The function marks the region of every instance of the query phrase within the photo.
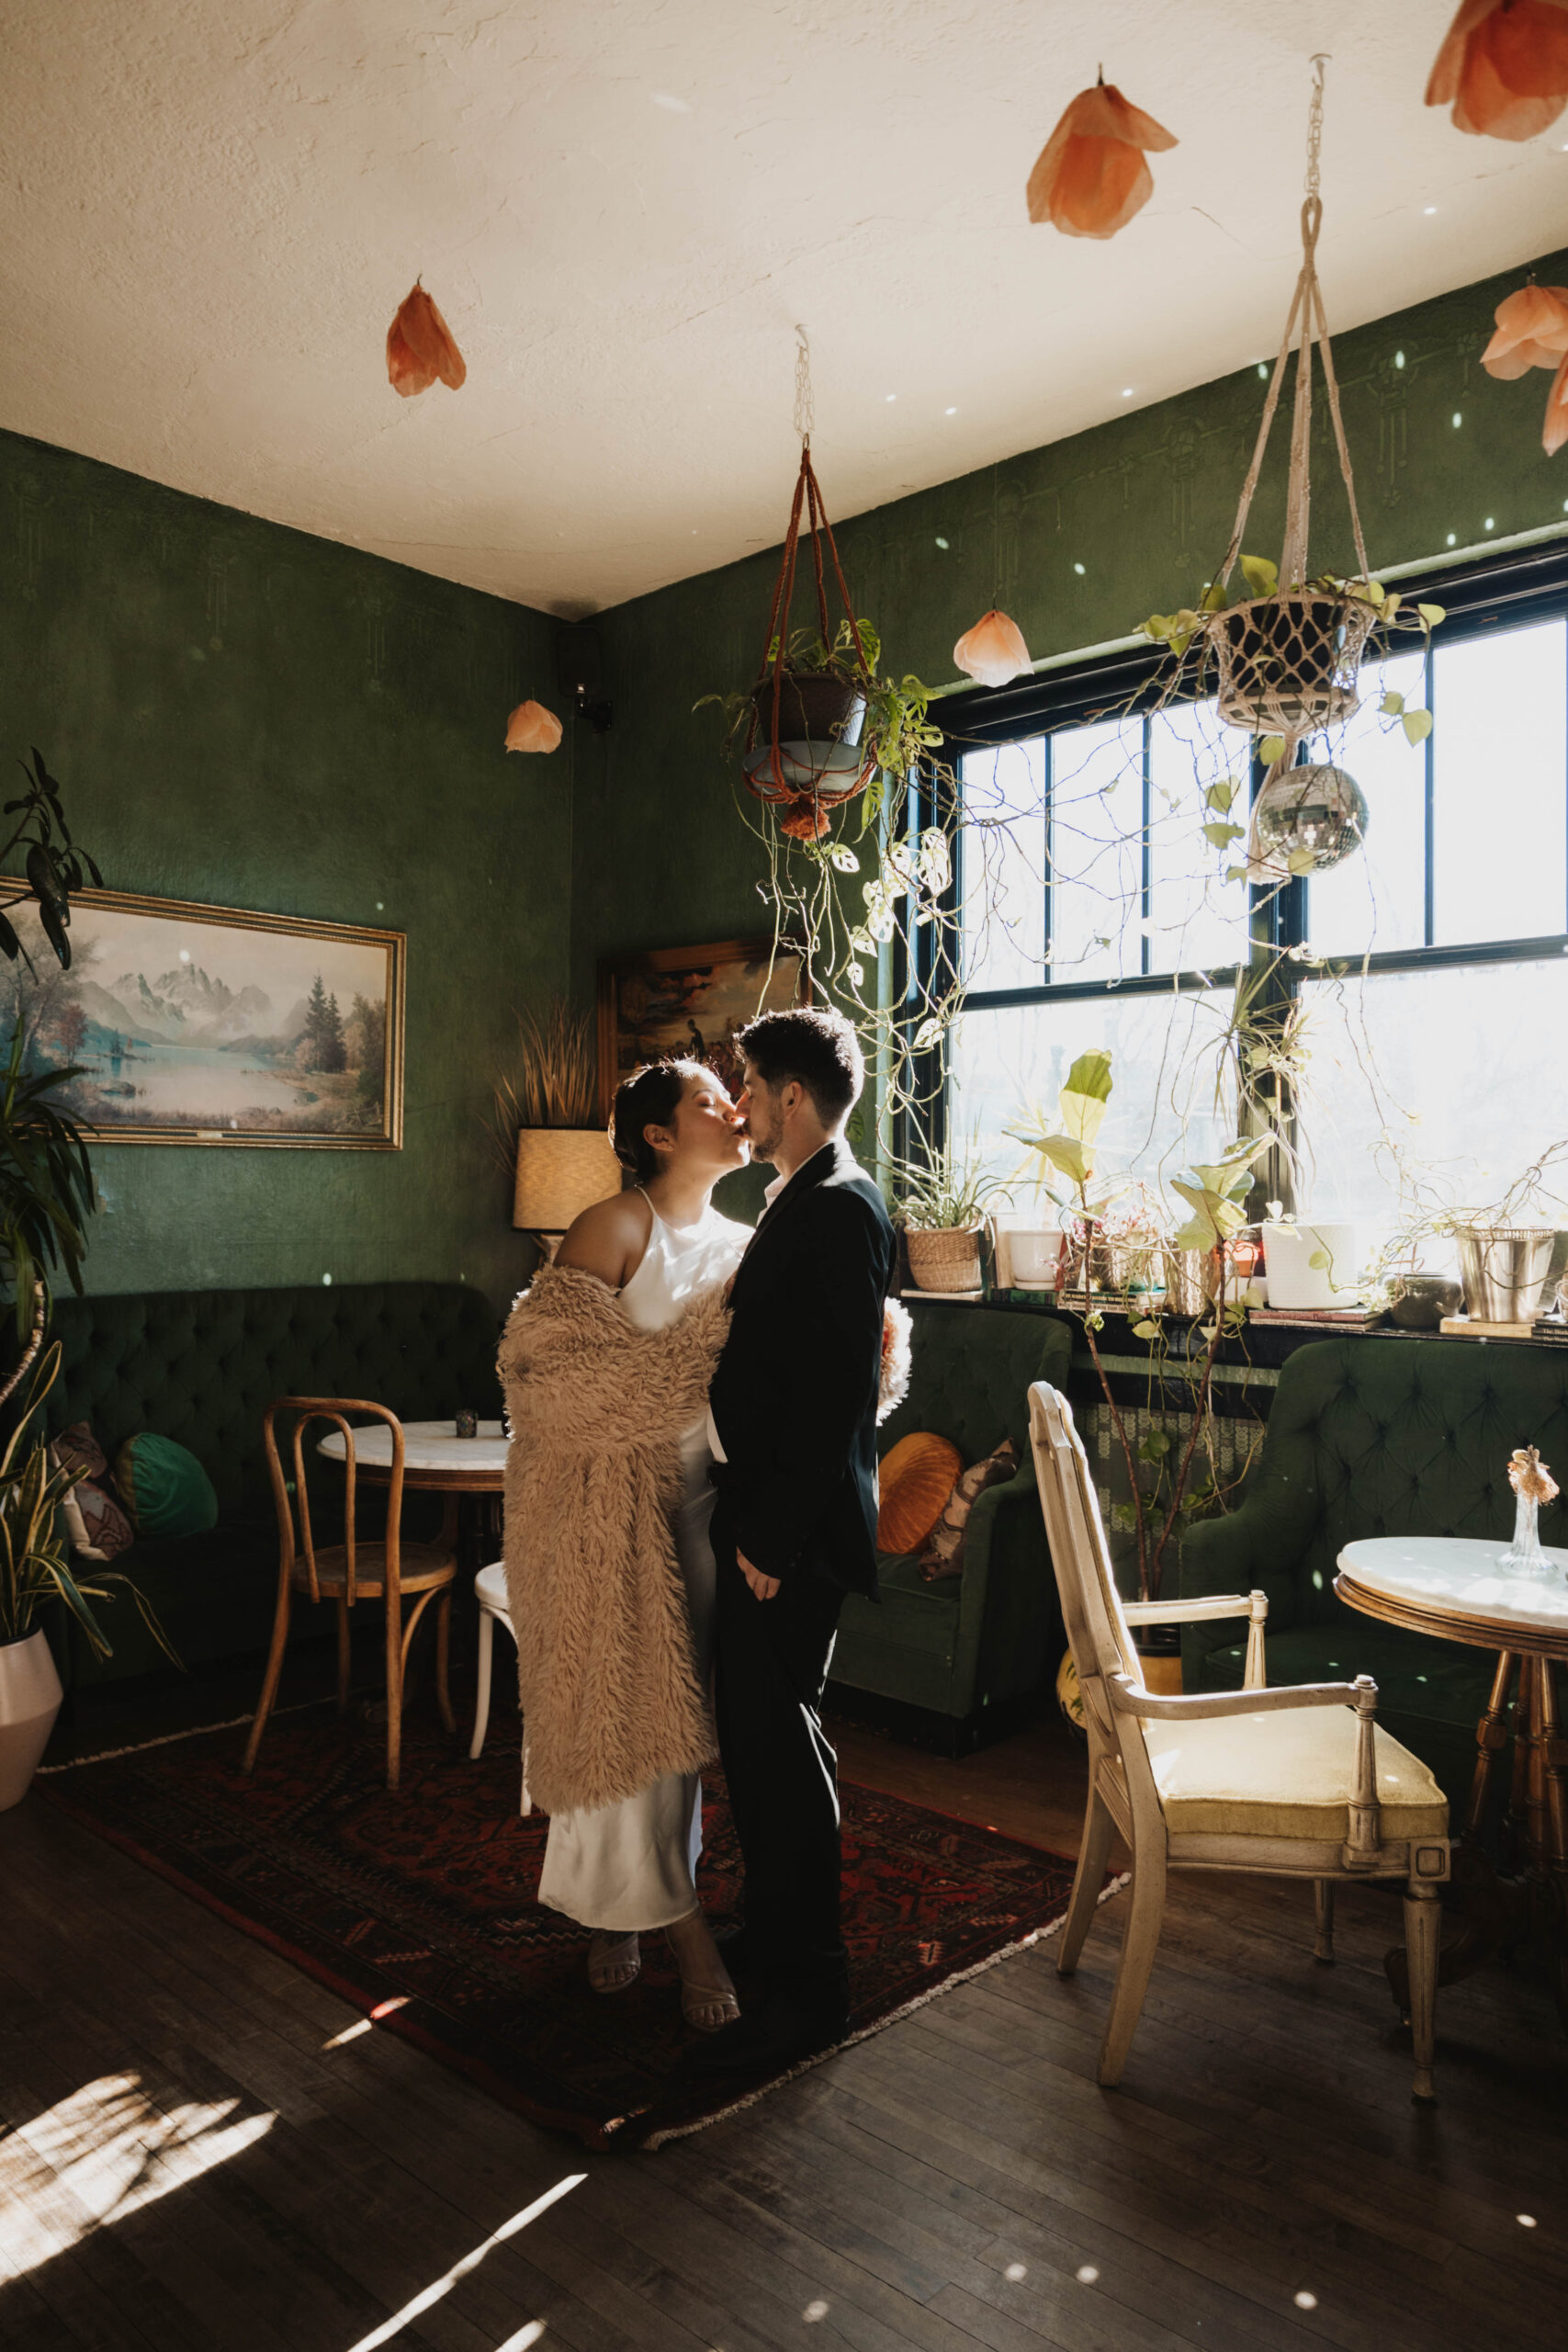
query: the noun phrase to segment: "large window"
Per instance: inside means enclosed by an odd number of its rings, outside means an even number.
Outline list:
[[[1518,560],[1420,589],[1449,608],[1430,644],[1367,666],[1359,712],[1309,751],[1350,771],[1369,804],[1366,846],[1327,873],[1269,890],[1247,887],[1227,824],[1246,825],[1258,778],[1247,737],[1220,724],[1212,702],[1121,717],[1139,682],[1135,660],[965,701],[953,714],[964,814],[958,879],[967,1001],[949,1047],[947,1130],[1005,1176],[1021,1158],[1009,1134],[1034,1102],[1049,1113],[1073,1056],[1094,1046],[1111,1052],[1115,1084],[1101,1159],[1155,1183],[1209,1156],[1235,1129],[1235,1107],[1216,1081],[1237,971],[1272,971],[1274,993],[1294,1001],[1303,1057],[1293,1107],[1300,1211],[1354,1222],[1368,1255],[1397,1220],[1401,1179],[1460,1205],[1488,1206],[1568,1133],[1568,565],[1560,554]],[[1386,695],[1434,713],[1432,735],[1412,747]]]

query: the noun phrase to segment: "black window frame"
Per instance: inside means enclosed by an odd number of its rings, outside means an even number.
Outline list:
[[[933,707],[957,786],[941,816],[953,842],[953,876],[946,904],[955,930],[961,889],[962,758],[969,752],[1043,736],[1114,715],[1147,715],[1169,673],[1171,657],[1164,648],[1136,647],[1068,662],[1002,689],[978,689],[943,697]],[[1303,985],[1346,977],[1540,960],[1568,953],[1568,931],[1524,938],[1433,944],[1435,731],[1425,739],[1424,944],[1324,957],[1307,963],[1278,962],[1280,951],[1309,945],[1309,886],[1304,880],[1249,891],[1248,922],[1255,963],[1275,962],[1279,993],[1294,996]],[[1507,627],[1555,616],[1568,620],[1568,537],[1450,566],[1432,565],[1414,573],[1379,575],[1407,602],[1436,602],[1446,616],[1431,632],[1426,653],[1426,699],[1431,705],[1435,650]],[[963,1010],[976,1012],[1190,990],[1235,982],[1240,962],[1150,973],[1147,937],[1141,952],[1145,970],[1112,978],[964,990]],[[922,1139],[939,1147],[946,1140],[953,1077],[945,1046],[926,1057],[930,1112],[921,1117]],[[1145,732],[1143,899],[1147,916],[1151,877],[1148,736]],[[901,962],[894,982],[914,1013],[917,978]],[[1249,802],[1263,779],[1255,758],[1249,783]],[[898,1146],[906,1152],[916,1138],[909,1122]],[[937,815],[928,788],[922,823]],[[1568,920],[1568,876],[1565,872],[1563,903]]]

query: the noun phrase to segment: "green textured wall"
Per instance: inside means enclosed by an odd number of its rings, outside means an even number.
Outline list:
[[[400,1153],[106,1145],[94,1151],[105,1207],[93,1227],[87,1278],[96,1291],[461,1276],[504,1303],[531,1262],[531,1248],[510,1228],[505,1180],[488,1163],[477,1120],[511,1035],[511,1004],[566,980],[571,834],[570,741],[549,761],[502,754],[505,713],[553,669],[552,623],[525,608],[172,491],[58,449],[0,433],[0,756],[39,745],[64,787],[67,813],[114,888],[399,929],[409,934],[405,1147]]]
[[[995,602],[1016,618],[1037,662],[1124,638],[1147,613],[1190,602],[1224,556],[1267,390],[1255,368],[847,521],[837,534],[855,603],[880,628],[889,666],[951,685],[953,640]],[[761,918],[757,850],[734,812],[732,776],[716,757],[714,714],[691,711],[701,693],[749,683],[758,667],[777,549],[627,603],[602,618],[615,730],[580,760],[573,952],[578,985],[588,986],[599,953],[728,935]],[[1568,454],[1548,460],[1539,440],[1550,376],[1498,383],[1478,366],[1497,301],[1524,279],[1521,268],[1337,338],[1335,352],[1369,555],[1375,569],[1419,561],[1543,528],[1568,529]],[[1338,471],[1321,401],[1315,413],[1313,557],[1325,567],[1350,568],[1353,557]],[[1277,423],[1269,465],[1247,536],[1247,548],[1277,556],[1282,530],[1286,419]],[[820,431],[813,452],[831,513],[834,484],[831,431]],[[1568,254],[1534,264],[1545,282],[1563,280]]]

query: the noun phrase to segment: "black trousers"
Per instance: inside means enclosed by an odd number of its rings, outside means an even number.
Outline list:
[[[840,1588],[798,1572],[767,1602],[754,1598],[737,1562],[721,1497],[712,1527],[717,1573],[716,1616],[716,1712],[720,1747],[745,1873],[745,1918],[753,1984],[784,2000],[841,2007],[847,2000],[847,1962],[840,1919],[840,1860],[836,1759],[818,1714],[843,1596]]]

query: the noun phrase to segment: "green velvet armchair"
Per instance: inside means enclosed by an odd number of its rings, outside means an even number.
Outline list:
[[[910,1395],[880,1431],[880,1453],[914,1430],[944,1436],[956,1445],[967,1467],[1011,1437],[1020,1459],[1016,1476],[981,1495],[971,1516],[963,1577],[926,1583],[915,1557],[882,1556],[877,1602],[852,1596],[845,1603],[831,1671],[834,1683],[922,1710],[947,1724],[949,1744],[958,1752],[1001,1730],[1049,1672],[1061,1644],[1059,1605],[1043,1532],[1028,1433],[1028,1388],[1036,1378],[1066,1385],[1072,1334],[1066,1322],[979,1306],[915,1300]]]
[[[1506,1468],[1514,1447],[1535,1442],[1550,1464],[1568,1466],[1568,1352],[1506,1343],[1366,1337],[1312,1343],[1289,1357],[1282,1370],[1259,1456],[1238,1509],[1189,1531],[1179,1563],[1182,1599],[1260,1588],[1269,1595],[1268,1656],[1270,1682],[1299,1683],[1371,1673],[1379,1684],[1378,1721],[1430,1766],[1455,1807],[1463,1804],[1473,1768],[1475,1730],[1495,1662],[1491,1654],[1381,1623],[1346,1607],[1333,1589],[1338,1551],[1354,1538],[1420,1534],[1507,1539],[1515,1512]],[[1241,1687],[1244,1650],[1205,1624],[1183,1628],[1183,1679],[1188,1691]],[[1560,1500],[1541,1512],[1541,1540],[1551,1545],[1568,1542],[1568,1513]]]

